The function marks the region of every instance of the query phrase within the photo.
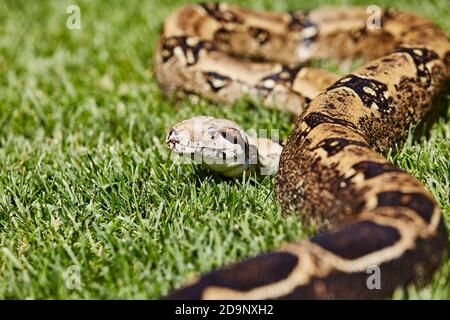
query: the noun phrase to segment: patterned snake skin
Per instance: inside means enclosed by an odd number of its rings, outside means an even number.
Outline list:
[[[165,21],[156,52],[155,69],[162,90],[168,95],[176,93],[195,93],[217,102],[230,102],[246,96],[257,97],[265,106],[282,108],[299,116],[283,150],[276,179],[277,198],[285,212],[295,212],[319,226],[319,233],[310,239],[288,244],[272,252],[242,261],[204,275],[192,283],[171,293],[168,299],[353,299],[390,297],[396,288],[417,281],[421,276],[432,274],[448,249],[448,238],[439,207],[429,192],[414,178],[388,162],[382,154],[391,146],[405,140],[409,127],[419,122],[431,108],[433,99],[444,91],[450,72],[450,43],[446,34],[430,21],[409,13],[390,10],[382,11],[381,28],[368,28],[366,9],[354,7],[320,8],[307,12],[274,13],[254,11],[223,3],[187,5],[173,12]],[[339,79],[337,75],[301,64],[310,59],[338,58],[345,59],[362,56],[367,62],[351,74]],[[381,269],[381,290],[370,290],[367,286],[368,268],[375,265]]]

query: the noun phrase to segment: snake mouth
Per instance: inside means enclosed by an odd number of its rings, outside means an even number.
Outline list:
[[[168,145],[171,150],[177,153],[184,154],[202,153],[204,151],[208,151],[223,152],[228,151],[230,150],[226,148],[222,148],[216,147],[218,148],[209,147],[205,146],[201,147],[197,147],[187,144],[181,144],[179,140],[175,138],[166,140]]]
[[[189,159],[195,163],[199,164],[224,166],[237,165],[235,164],[241,165],[247,163],[247,157],[243,152],[242,157],[234,149],[231,153],[229,149],[223,148],[201,147],[195,147],[191,145],[187,144],[182,144],[178,142],[174,143],[168,141],[169,146],[174,153],[186,159]]]

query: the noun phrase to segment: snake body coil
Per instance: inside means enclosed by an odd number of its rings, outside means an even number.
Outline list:
[[[156,52],[155,70],[164,93],[193,92],[218,102],[230,102],[247,95],[258,97],[267,106],[284,108],[300,116],[283,149],[276,181],[277,197],[284,211],[294,211],[318,225],[321,232],[310,239],[288,244],[278,250],[211,272],[193,283],[172,293],[168,298],[207,299],[374,298],[389,297],[397,287],[416,281],[423,274],[429,275],[436,269],[448,247],[448,237],[439,208],[430,193],[414,178],[391,164],[380,154],[406,138],[409,127],[421,120],[432,104],[432,99],[442,90],[450,72],[450,44],[447,35],[428,20],[408,13],[389,10],[382,13],[380,28],[370,28],[365,8],[320,8],[307,13],[297,12],[285,13],[257,12],[226,4],[195,4],[180,8],[166,19]],[[363,56],[368,62],[349,75],[340,79],[333,74],[299,64],[311,58],[350,58]],[[371,290],[367,287],[368,267],[377,266],[381,271],[381,290]]]

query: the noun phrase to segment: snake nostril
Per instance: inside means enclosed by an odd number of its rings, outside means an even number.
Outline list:
[[[172,128],[171,128],[168,133],[167,138],[167,144],[168,144],[170,148],[173,148],[178,142],[179,144],[179,139],[174,135],[176,135],[176,131]]]
[[[167,142],[168,146],[172,149],[175,147],[177,143],[178,143],[180,142],[176,139],[169,139]]]

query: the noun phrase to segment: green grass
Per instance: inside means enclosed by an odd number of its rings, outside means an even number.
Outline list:
[[[268,250],[284,242],[308,236],[295,216],[282,217],[275,199],[273,178],[257,182],[252,179],[223,180],[190,165],[178,166],[171,162],[164,141],[167,127],[184,118],[201,114],[230,118],[246,128],[281,128],[281,138],[286,138],[291,127],[289,115],[240,102],[228,107],[186,100],[175,102],[164,99],[155,81],[151,63],[156,39],[163,18],[183,1],[123,1],[0,1],[0,298],[62,299],[75,298],[157,298],[197,274],[236,260]],[[450,130],[449,113],[434,124],[428,137],[408,141],[404,148],[390,154],[391,159],[424,182],[439,202],[450,227]],[[395,298],[450,298],[450,263],[448,259],[429,285],[424,288],[397,292]],[[395,3],[399,8],[412,10],[432,19],[450,34],[450,10],[446,0],[428,2],[403,0]],[[247,0],[246,4],[255,8],[278,9],[312,8],[325,1],[291,1]],[[73,2],[81,6],[82,30],[66,29],[66,7]],[[67,287],[66,272],[72,266],[80,267],[81,289]],[[381,1],[390,6],[393,1]]]

